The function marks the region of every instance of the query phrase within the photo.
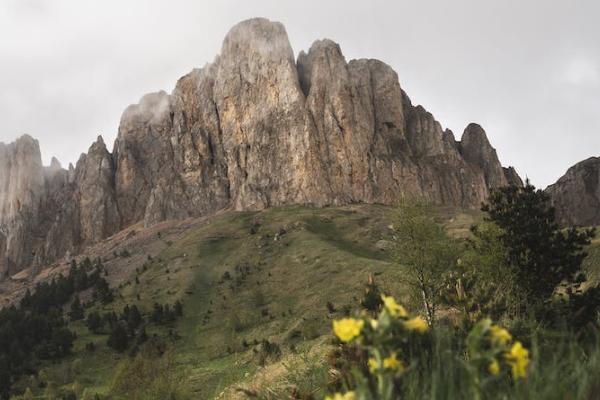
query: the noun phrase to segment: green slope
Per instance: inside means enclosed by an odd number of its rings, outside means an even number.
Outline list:
[[[179,338],[168,340],[173,351],[177,367],[184,375],[194,398],[228,397],[235,391],[229,389],[242,385],[251,386],[253,381],[264,381],[284,372],[283,363],[268,363],[266,368],[259,368],[260,360],[257,343],[267,340],[280,346],[286,364],[303,361],[305,354],[320,354],[328,342],[331,320],[356,304],[369,273],[374,273],[382,289],[403,298],[402,268],[389,262],[385,248],[394,209],[375,205],[359,205],[320,209],[295,206],[256,212],[229,212],[215,217],[206,223],[191,227],[150,259],[137,248],[129,248],[132,258],[109,272],[120,276],[116,301],[100,310],[120,310],[126,304],[137,304],[145,314],[150,313],[154,302],[171,303],[180,298],[184,305],[184,314],[173,327],[147,325],[147,334],[168,337],[168,331],[173,330]],[[91,335],[80,321],[71,325],[78,334],[73,356],[61,363],[44,367],[42,378],[58,386],[70,387],[75,380],[90,393],[108,394],[115,365],[128,356],[118,354],[106,346],[106,335]],[[465,236],[471,224],[479,218],[479,213],[440,208],[436,210],[438,218],[457,236]],[[36,387],[37,379],[28,378],[19,383],[23,387]],[[90,341],[97,345],[92,353],[84,348]],[[328,313],[327,302],[331,302],[337,311]]]

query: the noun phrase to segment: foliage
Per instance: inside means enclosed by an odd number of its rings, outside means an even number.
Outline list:
[[[521,342],[513,340],[512,335],[505,329],[492,323],[488,317],[478,322],[473,328],[466,339],[468,355],[468,362],[467,367],[470,378],[470,386],[473,398],[480,399],[485,387],[506,376],[510,373],[515,380],[526,378],[529,361],[529,351],[522,346]]]
[[[430,359],[434,345],[427,323],[420,317],[410,318],[406,310],[391,297],[383,296],[384,306],[377,319],[365,318],[345,318],[333,322],[333,332],[346,348],[346,359],[336,364],[341,390],[328,399],[393,400],[406,397],[411,385],[407,384],[405,377],[412,371],[424,372],[431,363]],[[513,384],[526,377],[529,363],[529,351],[518,341],[513,341],[512,335],[505,329],[494,324],[488,319],[482,319],[471,331],[466,339],[467,358],[462,358],[464,353],[460,352],[454,353],[455,359],[462,359],[464,373],[461,384],[465,393],[470,393],[469,398],[481,399],[486,385],[502,379],[512,379]]]
[[[481,209],[488,214],[487,220],[496,224],[502,231],[499,238],[506,248],[510,268],[515,274],[515,282],[527,303],[539,306],[539,302],[548,301],[560,284],[570,293],[586,279],[581,268],[582,262],[586,255],[583,250],[595,235],[594,229],[582,229],[571,228],[564,230],[560,229],[555,219],[555,212],[546,193],[528,183],[523,187],[511,186],[500,188],[492,192],[487,204]]]
[[[368,311],[374,314],[378,312],[382,304],[381,293],[379,287],[376,283],[373,275],[370,273],[368,281],[366,285],[364,295],[361,301],[361,306]]]
[[[248,235],[247,226],[254,213],[229,214],[200,229],[191,229],[144,266],[139,285],[124,286],[113,293],[115,301],[108,306],[86,305],[87,321],[93,313],[103,322],[99,334],[108,335],[118,322],[126,327],[130,345],[123,355],[107,350],[105,337],[89,334],[79,321],[70,325],[78,334],[73,350],[84,363],[80,373],[61,376],[63,366],[72,361],[48,362],[44,368],[50,374],[21,378],[13,387],[14,393],[21,393],[29,386],[39,398],[48,385],[60,398],[76,379],[87,387],[82,398],[91,398],[97,393],[104,398],[131,398],[111,391],[109,383],[117,361],[146,352],[144,343],[152,342],[172,329],[182,334],[181,339],[171,342],[175,358],[173,372],[191,375],[182,385],[194,392],[194,398],[225,398],[242,385],[251,385],[260,398],[319,400],[327,393],[355,389],[345,385],[344,378],[355,367],[367,369],[368,358],[357,343],[331,346],[329,338],[303,334],[309,326],[322,334],[330,317],[355,316],[350,303],[361,301],[364,293],[363,277],[367,271],[375,271],[382,291],[401,294],[403,300],[408,299],[402,281],[406,270],[390,260],[391,251],[374,243],[388,236],[391,210],[381,206],[358,205],[344,208],[310,209],[273,209],[259,213],[265,222],[257,236]],[[451,309],[440,303],[435,324],[428,333],[415,336],[401,360],[409,360],[399,380],[403,399],[471,399],[472,393],[466,337],[474,322],[487,315],[502,322],[530,350],[531,358],[527,379],[514,382],[508,364],[496,378],[481,368],[482,397],[486,399],[588,399],[600,397],[597,379],[600,368],[599,345],[586,345],[579,335],[571,335],[568,329],[576,329],[579,323],[564,330],[538,324],[510,310],[512,294],[500,287],[498,277],[506,277],[505,245],[495,235],[502,232],[497,225],[488,222],[479,225],[469,241],[454,242],[458,250],[466,249],[450,272],[453,276],[442,290],[444,299],[454,297]],[[458,225],[464,237],[477,212],[433,209],[428,217],[434,221],[442,221],[452,234]],[[184,293],[185,316],[174,323],[151,323],[153,304],[169,302]],[[235,339],[236,353],[226,354],[223,345],[223,325],[233,315],[243,316],[243,327]],[[282,358],[257,369],[261,338],[278,341]],[[578,302],[559,302],[561,313],[572,314],[575,320],[585,319],[590,299],[577,296]],[[253,275],[237,286],[237,272],[221,284],[216,284],[225,271],[244,264],[250,265]],[[125,308],[133,309],[135,302],[143,320],[137,328],[130,330]],[[276,231],[283,224],[292,227],[297,223],[298,230],[289,229],[285,240],[276,242],[264,236]],[[322,362],[326,353],[328,364],[303,367],[298,360],[308,356]],[[255,307],[253,292],[258,287],[263,295],[260,307]],[[468,310],[470,322],[463,325],[457,310]],[[335,314],[324,315],[327,300],[336,306]],[[275,319],[267,321],[259,315],[266,307]],[[499,275],[488,275],[481,263],[485,263]],[[163,274],[167,266],[171,267],[170,280]],[[466,297],[457,302],[460,286]],[[63,306],[68,311],[73,295]],[[95,351],[84,350],[93,342]],[[165,348],[149,358],[155,360]],[[514,285],[508,280],[502,288]],[[593,292],[586,290],[585,294],[593,298]],[[94,272],[91,260],[88,273]]]
[[[172,307],[168,304],[164,304],[154,303],[152,313],[150,317],[150,321],[156,324],[166,324],[174,322],[176,318],[182,314],[182,310],[181,306]]]
[[[87,258],[79,266],[73,261],[67,276],[60,274],[48,282],[38,283],[33,294],[29,290],[21,300],[18,308],[14,306],[0,310],[0,398],[8,398],[12,384],[21,375],[34,373],[42,360],[56,360],[70,354],[75,336],[67,327],[63,314],[63,306],[75,295],[69,315],[73,321],[83,317],[83,309],[76,294],[102,282],[106,283],[99,273],[103,265],[98,261],[93,263]]]
[[[76,295],[70,307],[69,316],[71,321],[75,321],[84,319],[85,316],[83,307],[80,301],[79,296]]]
[[[358,399],[371,400],[391,400],[397,398],[402,375],[407,367],[411,362],[411,340],[427,332],[429,328],[426,321],[420,317],[410,317],[404,308],[391,297],[383,296],[382,301],[384,306],[376,319],[366,318],[345,318],[333,322],[333,332],[341,342],[355,345],[356,365],[350,364],[342,367],[344,383],[347,388],[353,390],[344,394],[337,394],[332,398],[351,398],[355,395]]]
[[[126,329],[122,323],[117,323],[112,330],[107,340],[107,345],[112,348],[118,352],[122,352],[126,350],[129,343],[129,339],[128,334]]]
[[[427,319],[430,323],[434,322],[436,312],[443,300],[443,295],[446,284],[445,275],[455,267],[459,254],[455,241],[450,238],[442,227],[433,220],[432,214],[424,204],[411,204],[404,202],[397,207],[397,215],[394,221],[393,244],[394,260],[406,268],[406,276],[405,280],[411,289],[412,297],[421,301]]]
[[[106,280],[102,279],[97,281],[94,287],[94,299],[99,301],[105,305],[110,303],[114,300],[114,296]]]
[[[266,339],[263,339],[257,351],[258,360],[258,364],[262,366],[266,365],[268,362],[272,362],[277,361],[281,358],[282,352],[279,345]]]
[[[123,360],[116,368],[111,387],[111,393],[117,398],[136,400],[183,400],[193,398],[187,389],[187,384],[183,374],[176,368],[175,359],[172,353],[157,354],[144,348],[139,354],[134,357]]]
[[[321,400],[324,396],[326,387],[328,382],[328,374],[329,368],[326,362],[319,356],[312,356],[300,355],[296,358],[282,362],[285,371],[285,375],[279,382],[260,389],[257,397],[262,400],[299,399],[305,400],[312,399],[317,399]]]
[[[472,235],[466,242],[465,249],[455,268],[446,275],[446,287],[444,302],[448,305],[458,308],[469,321],[475,321],[484,316],[489,316],[494,319],[498,319],[507,314],[514,315],[517,305],[521,303],[521,294],[516,285],[514,272],[510,268],[507,249],[500,240],[502,230],[492,223],[485,223],[471,228]]]

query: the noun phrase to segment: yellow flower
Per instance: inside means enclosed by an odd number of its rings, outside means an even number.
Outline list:
[[[373,374],[379,369],[379,366],[377,360],[374,358],[369,358],[368,363],[369,371],[372,375]]]
[[[490,329],[490,330],[492,337],[492,341],[505,345],[509,343],[512,339],[512,337],[510,333],[505,329],[496,325],[492,325]]]
[[[372,319],[370,321],[370,325],[373,330],[376,330],[377,329],[379,324],[378,320]]]
[[[489,372],[493,375],[496,376],[499,374],[500,370],[500,366],[497,360],[494,360],[493,362],[489,364],[488,368]]]
[[[422,317],[418,316],[416,317],[408,320],[404,322],[404,326],[409,330],[412,331],[416,331],[420,333],[423,333],[427,331],[429,327],[427,323]]]
[[[518,341],[514,343],[506,357],[507,362],[511,365],[512,370],[512,374],[515,379],[522,378],[526,378],[526,369],[529,363],[529,351],[521,345]]]
[[[344,394],[338,393],[336,393],[332,396],[334,397],[328,396],[325,397],[325,400],[353,400],[357,399],[353,391],[350,391]]]
[[[384,305],[386,309],[392,316],[404,318],[408,316],[408,315],[404,307],[398,304],[397,303],[393,297],[389,296],[382,295],[382,298]]]
[[[360,335],[362,329],[364,325],[364,321],[351,318],[345,318],[333,322],[333,329],[336,336],[343,342],[349,342]]]
[[[383,361],[383,367],[386,369],[403,371],[404,368],[401,361],[397,359],[397,357],[395,353],[391,353],[393,354],[389,357],[385,358]]]

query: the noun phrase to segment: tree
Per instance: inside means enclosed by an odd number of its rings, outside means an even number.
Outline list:
[[[405,280],[411,290],[414,299],[419,299],[424,309],[428,322],[432,324],[435,318],[435,313],[442,299],[446,282],[445,275],[456,266],[459,253],[457,244],[447,234],[442,226],[434,221],[432,211],[425,204],[401,202],[397,209],[397,214],[394,220],[394,230],[392,238],[393,246],[393,254],[395,261],[404,267],[406,271]]]
[[[118,352],[122,352],[126,350],[128,345],[128,340],[129,340],[126,329],[121,323],[117,323],[111,332],[109,336],[107,341],[107,345],[112,348]]]
[[[112,302],[114,298],[113,294],[106,280],[100,277],[99,277],[95,285],[94,298],[99,300],[103,304],[108,304]]]
[[[86,325],[91,332],[96,333],[96,334],[101,332],[102,328],[103,328],[104,322],[100,315],[97,311],[93,311],[88,314],[86,321]]]
[[[180,300],[177,300],[174,304],[174,312],[176,317],[181,317],[183,314],[183,306]]]
[[[529,305],[537,305],[551,298],[558,286],[563,286],[569,294],[586,279],[581,267],[586,254],[584,249],[595,235],[595,229],[580,229],[572,228],[561,230],[555,219],[555,210],[551,205],[549,196],[541,190],[537,190],[528,181],[524,187],[508,186],[493,191],[487,203],[481,209],[487,213],[486,221],[495,223],[502,231],[499,238],[507,250],[509,269],[515,273],[515,283]]]
[[[51,358],[59,358],[66,355],[70,354],[73,344],[75,337],[74,333],[69,330],[65,328],[54,329],[50,343],[53,349],[53,354],[51,354]]]
[[[133,305],[130,309],[129,314],[128,312],[127,323],[129,328],[133,330],[137,328],[142,322],[142,317],[140,312],[136,305]]]
[[[154,323],[158,324],[162,323],[164,315],[164,309],[162,305],[158,303],[154,303],[153,307],[153,311],[151,315],[151,321]]]
[[[499,238],[503,232],[498,226],[492,223],[487,222],[471,228],[471,235],[466,242],[465,250],[455,268],[447,277],[447,286],[444,302],[461,310],[472,322],[483,316],[488,316],[494,319],[498,319],[507,312],[514,312],[514,306],[519,303],[520,294],[515,288],[515,275],[510,269],[507,250]]]
[[[71,320],[71,321],[75,321],[84,319],[84,310],[81,304],[80,300],[78,296],[75,296],[70,308],[69,316]]]
[[[140,345],[144,343],[148,340],[148,336],[144,327],[143,326],[140,332],[137,337],[136,342],[139,346]]]

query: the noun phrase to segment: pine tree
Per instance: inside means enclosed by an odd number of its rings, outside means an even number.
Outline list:
[[[96,283],[95,288],[94,297],[99,300],[103,304],[108,304],[112,302],[114,298],[113,294],[106,280],[100,277],[99,277]]]
[[[163,322],[164,315],[164,311],[163,306],[158,303],[154,303],[152,315],[151,313],[151,321],[154,323],[159,324]]]
[[[176,317],[181,317],[183,314],[183,307],[182,303],[178,300],[177,300],[174,305],[174,312]]]
[[[524,187],[510,186],[501,188],[492,192],[488,203],[481,208],[488,214],[487,219],[502,229],[500,239],[507,249],[510,267],[514,271],[517,285],[529,304],[542,302],[549,299],[559,285],[565,285],[567,289],[582,282],[586,279],[581,267],[586,254],[584,249],[595,235],[594,229],[580,229],[572,228],[561,230],[555,219],[555,210],[551,205],[549,196],[541,190],[537,190],[528,181]]]
[[[86,320],[86,325],[91,332],[96,333],[100,333],[103,327],[104,323],[103,319],[102,319],[97,311],[92,311],[94,312],[89,313]]]
[[[134,329],[138,327],[142,322],[142,317],[140,312],[136,305],[133,305],[130,309],[128,316],[127,322],[130,329]]]
[[[84,310],[81,304],[80,300],[78,296],[75,296],[75,297],[71,305],[69,315],[71,321],[75,321],[84,319]]]
[[[129,339],[125,327],[121,323],[117,323],[111,332],[108,338],[107,343],[108,346],[119,352],[124,352],[127,348]]]

